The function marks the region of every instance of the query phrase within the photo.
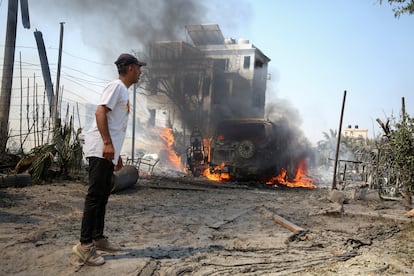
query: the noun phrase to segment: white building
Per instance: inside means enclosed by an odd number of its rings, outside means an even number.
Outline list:
[[[348,125],[348,128],[344,129],[343,134],[346,137],[348,137],[356,139],[360,139],[364,141],[365,142],[367,141],[368,131],[368,129],[365,129],[359,128],[358,124],[357,126],[356,124],[354,128],[352,128],[352,125]]]
[[[155,42],[150,46],[148,73],[149,82],[146,88],[150,93],[147,98],[151,117],[150,124],[159,126],[172,125],[176,128],[191,128],[198,126],[207,132],[218,120],[233,118],[247,118],[251,117],[264,118],[266,84],[268,73],[268,63],[270,59],[246,39],[224,39],[218,24],[208,24],[206,25],[190,25],[186,27],[191,42],[171,41]]]

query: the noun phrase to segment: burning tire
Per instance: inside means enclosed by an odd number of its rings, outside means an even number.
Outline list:
[[[245,159],[249,159],[253,157],[255,153],[255,145],[249,140],[245,140],[241,142],[240,142],[237,148],[238,153],[240,156],[241,157]]]

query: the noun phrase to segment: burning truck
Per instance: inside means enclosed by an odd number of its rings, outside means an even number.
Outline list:
[[[268,121],[259,119],[244,119],[242,120],[228,120],[218,123],[210,145],[210,173],[228,174],[228,178],[238,180],[246,180],[260,178],[259,180],[264,180],[274,175],[276,171],[280,171],[283,167],[290,166],[289,161],[285,164],[280,164],[275,160],[283,145],[277,142],[274,138],[275,125]]]
[[[222,121],[217,124],[213,137],[210,139],[207,162],[205,158],[191,158],[197,154],[188,154],[190,167],[190,171],[196,176],[200,175],[200,168],[204,167],[204,171],[203,175],[212,180],[220,181],[224,180],[239,181],[248,181],[252,180],[272,184],[276,183],[291,186],[297,186],[313,188],[315,187],[310,179],[306,177],[307,171],[307,160],[309,156],[305,148],[296,143],[296,135],[294,131],[282,123],[276,123],[263,119],[231,119]],[[193,147],[188,151],[191,152]]]

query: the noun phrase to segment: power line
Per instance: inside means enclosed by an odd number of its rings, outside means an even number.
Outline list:
[[[64,52],[65,54],[78,59],[86,61],[92,63],[100,65],[109,66],[113,66],[113,64],[102,63],[100,62],[95,61],[81,57],[77,56],[74,55],[69,53],[69,52],[63,50],[63,54]]]

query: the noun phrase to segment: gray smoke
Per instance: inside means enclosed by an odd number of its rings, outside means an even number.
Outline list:
[[[301,160],[308,159],[310,167],[314,165],[314,154],[311,145],[300,128],[300,125],[302,121],[298,110],[292,106],[292,104],[286,100],[277,98],[266,104],[265,118],[272,122],[276,125],[278,130],[274,133],[275,137],[274,138],[280,141],[283,146],[284,150],[280,155],[276,157],[279,163],[286,164],[288,160],[294,160],[294,164],[297,165]],[[289,172],[294,174],[295,170]]]
[[[186,40],[185,25],[211,22],[209,15],[226,22],[217,22],[225,26],[234,26],[238,22],[242,22],[245,27],[249,20],[247,13],[249,6],[245,0],[234,2],[235,5],[221,4],[219,0],[202,1],[194,0],[158,0],[154,1],[142,0],[124,0],[120,1],[106,0],[73,0],[69,1],[55,0],[39,0],[30,2],[31,18],[33,22],[48,20],[57,25],[62,21],[67,22],[67,28],[80,30],[84,43],[101,52],[102,58],[111,60],[122,52],[134,50],[143,52],[150,41],[171,40]],[[235,14],[243,15],[243,21],[238,18]],[[42,29],[41,24],[37,27]]]

